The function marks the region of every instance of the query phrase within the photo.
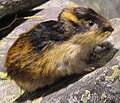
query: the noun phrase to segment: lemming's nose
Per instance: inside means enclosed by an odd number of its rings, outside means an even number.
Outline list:
[[[102,31],[104,32],[109,31],[109,32],[113,32],[115,30],[110,26],[108,27],[103,27]]]

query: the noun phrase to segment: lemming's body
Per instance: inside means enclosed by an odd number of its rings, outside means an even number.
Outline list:
[[[58,21],[53,21],[53,20],[41,23],[32,28],[31,30],[25,33],[20,35],[20,36],[15,42],[9,50],[6,59],[5,67],[7,68],[8,77],[9,76],[23,89],[29,92],[35,91],[36,89],[45,87],[45,86],[53,84],[56,81],[60,78],[69,75],[76,73],[80,73],[92,71],[91,65],[95,66],[91,64],[87,64],[88,59],[89,61],[89,56],[94,47],[110,36],[110,35],[113,30],[109,21],[109,20],[102,16],[98,14],[93,10],[89,8],[79,7],[71,7],[69,8],[65,8],[60,14],[58,18]]]

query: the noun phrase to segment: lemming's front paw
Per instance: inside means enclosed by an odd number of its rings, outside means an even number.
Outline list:
[[[102,43],[97,46],[99,46],[104,50],[111,49],[113,46],[111,43],[106,41],[107,42],[102,42]]]
[[[108,51],[108,50],[113,48],[113,45],[109,42],[102,42],[102,43],[98,45],[95,47],[90,55],[88,64],[94,63],[99,61],[103,56],[104,53]]]
[[[89,68],[85,68],[84,71],[86,73],[88,73],[93,71],[97,68],[93,67],[87,67]]]

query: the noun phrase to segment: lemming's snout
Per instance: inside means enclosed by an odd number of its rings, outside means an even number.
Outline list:
[[[111,26],[106,26],[108,27],[103,27],[102,30],[104,32],[108,31],[109,32],[113,32],[114,30],[115,29]]]

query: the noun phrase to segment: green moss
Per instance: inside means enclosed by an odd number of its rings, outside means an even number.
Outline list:
[[[7,77],[7,73],[1,72],[0,73],[0,79],[6,79]]]
[[[5,80],[11,81],[10,76],[9,78],[6,72],[0,72],[0,79]]]
[[[92,71],[92,72],[88,74],[88,77],[93,77],[96,73],[96,71]]]
[[[41,102],[43,98],[41,96],[40,98],[33,101],[32,103],[41,103]]]
[[[4,39],[1,43],[0,41],[0,47],[4,47],[7,43],[8,42]]]
[[[0,54],[0,58],[3,58],[5,56],[2,54]]]
[[[102,72],[106,73],[108,70],[108,69],[107,67],[102,68],[105,70]]]
[[[88,99],[89,101],[91,97],[91,94],[89,90],[85,90],[85,93],[82,95],[81,100],[83,103],[87,103]]]
[[[6,36],[6,39],[12,39],[20,37],[18,36],[20,35],[15,35],[15,31],[13,30],[10,34]]]
[[[109,81],[112,80],[110,81],[115,81],[113,80],[117,77],[120,77],[120,72],[119,67],[120,66],[116,65],[112,67],[113,72],[111,76],[106,76],[105,79]]]
[[[116,58],[119,62],[120,60],[120,56],[117,56]]]
[[[106,99],[107,97],[104,91],[101,96],[101,101],[102,99],[103,103],[106,103]]]

